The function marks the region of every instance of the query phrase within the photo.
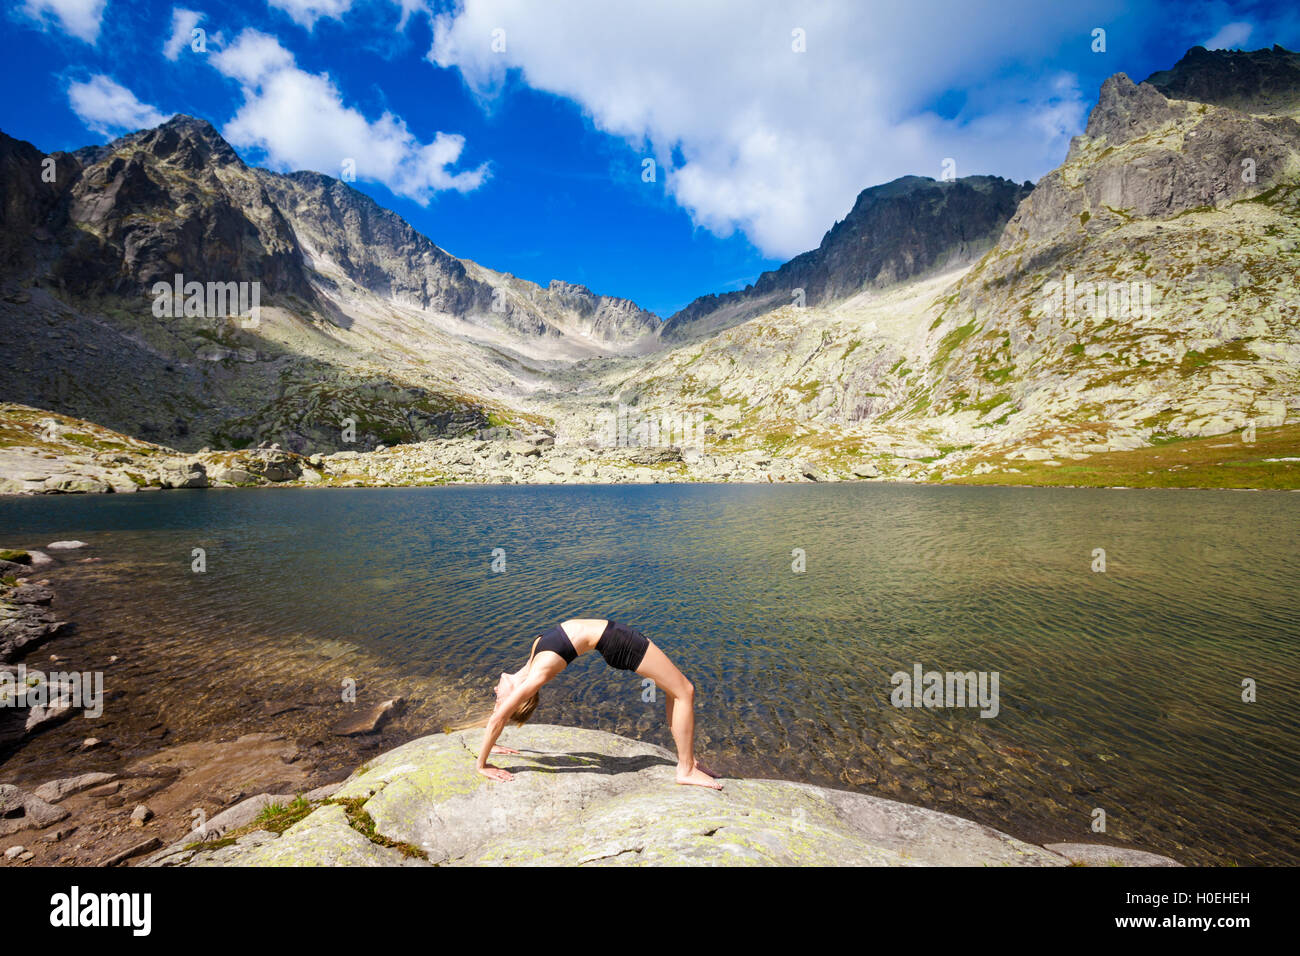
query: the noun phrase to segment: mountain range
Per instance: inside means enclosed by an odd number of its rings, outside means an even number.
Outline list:
[[[664,320],[631,302],[556,279],[544,287],[452,255],[345,182],[313,172],[277,173],[248,166],[208,122],[184,115],[102,145],[51,155],[0,132],[0,333],[5,341],[0,400],[51,411],[182,450],[243,448],[270,441],[306,455],[546,427],[560,446],[598,443],[621,404],[643,417],[694,418],[705,425],[704,460],[797,458],[827,477],[995,478],[1173,440],[1285,425],[1300,407],[1300,222],[1300,55],[1281,49],[1229,53],[1198,48],[1143,83],[1112,75],[1062,165],[1032,185],[982,175],[942,181],[913,176],[865,189],[818,245],[739,291],[702,297]],[[260,282],[258,317],[155,314],[153,288],[178,276],[201,283]]]

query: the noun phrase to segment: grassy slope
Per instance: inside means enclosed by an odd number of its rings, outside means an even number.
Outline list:
[[[1254,443],[1243,443],[1240,433],[1173,441],[1130,451],[1099,453],[1078,461],[1064,461],[1055,466],[1035,461],[1016,461],[1011,463],[1020,473],[1001,472],[951,479],[953,484],[1112,487],[1300,489],[1300,461],[1266,461],[1281,458],[1300,458],[1300,424],[1259,429]]]

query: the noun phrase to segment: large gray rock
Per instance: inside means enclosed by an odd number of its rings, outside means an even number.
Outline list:
[[[505,446],[511,455],[525,457],[534,457],[541,454],[541,450],[539,446],[527,441],[512,441]]]
[[[50,804],[54,804],[67,797],[83,791],[115,780],[116,774],[103,772],[89,772],[73,777],[63,778],[42,784],[33,791],[34,795]]]
[[[0,663],[17,660],[30,650],[57,634],[67,626],[67,622],[57,620],[53,611],[47,606],[49,602],[48,589],[38,584],[9,589],[0,585]]]
[[[301,458],[277,449],[259,449],[247,458],[245,469],[270,482],[281,482],[294,480],[301,475]]]
[[[632,451],[626,456],[629,462],[639,465],[650,465],[682,461],[682,450],[676,446],[646,446]]]
[[[55,493],[76,494],[91,494],[108,493],[111,487],[108,483],[98,478],[84,475],[59,475],[46,480],[44,487],[46,491]]]
[[[481,731],[431,735],[410,742],[374,759],[344,782],[330,799],[278,837],[257,829],[236,837],[237,842],[211,849],[181,843],[150,858],[151,865],[380,865],[433,863],[447,865],[1024,865],[1065,866],[1068,858],[958,817],[867,795],[784,781],[725,779],[723,791],[676,785],[674,755],[661,747],[602,732],[550,725],[531,725],[506,731],[502,743],[521,751],[521,755],[494,757],[494,764],[515,774],[511,782],[491,782],[474,770]],[[341,803],[365,810],[383,846],[352,826]],[[423,859],[402,854],[401,845],[421,852]]]
[[[66,809],[54,806],[34,794],[9,784],[0,784],[0,836],[6,836],[27,829],[41,829],[67,818],[70,814]]]
[[[209,483],[205,465],[198,461],[191,461],[176,464],[163,470],[160,477],[163,487],[170,488],[203,488],[208,487]]]
[[[217,480],[234,484],[246,484],[254,481],[256,477],[248,471],[241,468],[233,467],[227,467],[217,472],[215,476]]]

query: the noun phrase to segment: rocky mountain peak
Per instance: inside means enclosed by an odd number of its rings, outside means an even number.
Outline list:
[[[1085,132],[1086,136],[1093,139],[1105,137],[1113,146],[1144,135],[1172,120],[1176,112],[1167,99],[1153,86],[1146,83],[1136,84],[1123,72],[1111,76],[1102,84],[1097,105],[1092,110]]]
[[[232,164],[243,167],[243,162],[231,146],[208,121],[183,114],[177,114],[173,118],[153,129],[134,134],[132,145],[145,149],[160,160],[169,161],[185,169],[196,170],[216,165]]]
[[[80,148],[72,154],[82,166],[89,167],[119,153],[144,151],[154,159],[191,172],[228,165],[244,168],[244,164],[235,151],[209,121],[184,114],[177,114],[157,127],[127,134],[107,144]]]
[[[1171,69],[1154,73],[1145,81],[1169,98],[1230,107],[1252,113],[1296,116],[1300,108],[1300,54],[1276,45],[1271,48],[1248,51],[1208,50],[1200,46],[1193,47]]]
[[[1026,242],[1039,247],[1034,260],[1053,257],[1134,218],[1166,220],[1194,210],[1215,207],[1267,192],[1275,185],[1291,181],[1300,165],[1300,124],[1275,112],[1282,100],[1295,53],[1267,50],[1244,55],[1194,49],[1173,69],[1138,85],[1121,72],[1104,81],[1084,134],[1073,139],[1065,164],[1045,177],[1010,222],[998,245],[1003,252]],[[995,270],[1019,268],[1006,258],[991,268]],[[1176,98],[1194,94],[1206,102]]]

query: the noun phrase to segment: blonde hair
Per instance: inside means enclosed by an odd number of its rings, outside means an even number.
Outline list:
[[[496,708],[474,717],[444,726],[444,732],[449,733],[486,726]],[[509,720],[513,720],[518,725],[524,724],[533,714],[539,703],[539,692],[535,692],[531,697],[521,703]],[[528,661],[525,667],[525,672],[530,669],[535,655],[536,646],[542,635],[538,635],[534,640]]]

